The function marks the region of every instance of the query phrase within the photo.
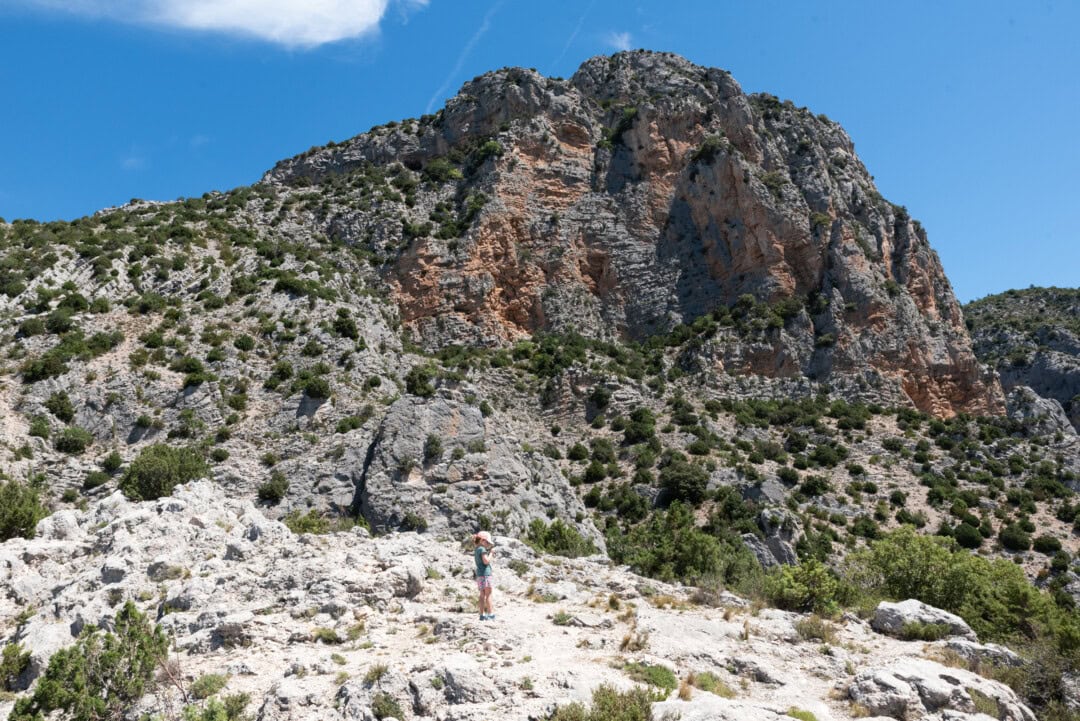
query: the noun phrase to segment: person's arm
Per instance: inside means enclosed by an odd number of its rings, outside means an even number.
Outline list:
[[[482,560],[485,565],[491,565],[494,554],[493,552],[493,548],[485,548],[482,554]]]

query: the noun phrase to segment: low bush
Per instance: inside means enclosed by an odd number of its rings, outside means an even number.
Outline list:
[[[220,674],[203,674],[192,683],[190,689],[191,696],[197,699],[202,700],[214,695],[221,691],[225,686],[227,682],[227,677]]]
[[[643,687],[637,687],[627,691],[618,691],[613,687],[605,684],[598,687],[593,691],[591,707],[587,707],[577,702],[564,706],[560,706],[548,717],[548,721],[652,721],[652,704],[656,699],[655,694]]]
[[[275,505],[279,503],[285,496],[289,488],[289,482],[283,472],[274,470],[276,471],[271,472],[269,480],[259,486],[257,494],[259,500]]]
[[[1047,555],[1052,555],[1062,550],[1062,545],[1059,539],[1050,535],[1042,535],[1034,538],[1034,550]]]
[[[727,587],[738,587],[755,584],[762,574],[761,565],[737,536],[733,538],[719,533],[710,533],[697,527],[692,507],[676,500],[666,511],[656,512],[645,521],[624,532],[615,525],[608,525],[606,536],[609,555],[615,562],[629,564],[635,572],[668,581],[677,580],[688,583],[703,581],[715,582]]]
[[[303,388],[304,392],[309,398],[318,399],[326,399],[330,397],[331,393],[331,388],[329,382],[324,378],[320,376],[314,376],[305,382]]]
[[[51,658],[32,695],[18,700],[9,717],[10,721],[37,721],[57,711],[63,712],[62,718],[84,721],[103,719],[122,718],[154,684],[154,672],[165,659],[169,641],[159,626],[153,626],[129,601],[115,617],[114,632],[102,632],[91,626],[85,627],[76,644],[56,652]]]
[[[74,417],[74,407],[67,393],[63,391],[53,392],[45,402],[45,406],[56,418],[65,423],[70,423]]]
[[[72,455],[81,455],[93,442],[93,437],[88,431],[76,426],[69,426],[56,436],[54,440],[54,446],[58,451]]]
[[[1030,549],[1032,544],[1030,535],[1026,532],[1017,524],[1012,524],[1002,528],[999,533],[999,539],[1004,547],[1009,550],[1016,551],[1025,551]]]
[[[576,528],[557,519],[549,525],[540,519],[534,519],[529,525],[525,539],[527,543],[537,551],[570,557],[577,557],[591,555],[596,553],[596,548],[592,541],[581,534]]]
[[[910,622],[905,624],[900,631],[900,637],[906,640],[918,640],[930,642],[937,641],[949,635],[951,631],[951,627],[947,624]]]
[[[433,381],[436,376],[436,369],[430,365],[423,364],[414,366],[406,375],[405,380],[406,386],[406,390],[409,394],[421,397],[430,397],[434,395],[435,391],[435,387]]]
[[[678,680],[673,671],[667,667],[659,664],[642,663],[630,663],[624,666],[623,670],[633,679],[670,692],[678,686]]]
[[[0,662],[0,691],[12,692],[16,690],[19,677],[30,665],[31,654],[18,643],[10,643],[4,646]]]
[[[13,480],[0,483],[0,542],[16,537],[32,538],[38,522],[49,513],[40,502],[38,491],[35,487]]]
[[[370,707],[373,715],[380,720],[387,718],[399,719],[404,717],[400,704],[389,694],[385,692],[378,692],[373,696]]]
[[[175,447],[163,444],[154,444],[143,449],[131,463],[121,479],[120,487],[129,498],[137,500],[153,500],[171,494],[176,486],[205,476],[208,472],[205,461],[195,449],[186,447]]]
[[[795,566],[781,566],[771,571],[766,577],[764,585],[764,594],[774,605],[787,610],[806,612],[813,612],[829,616],[835,615],[843,604],[850,602],[854,597],[854,593],[832,570],[816,559],[812,559]]]

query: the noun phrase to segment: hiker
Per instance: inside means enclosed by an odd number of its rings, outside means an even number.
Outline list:
[[[490,533],[486,531],[481,531],[472,536],[475,544],[474,555],[476,570],[476,583],[479,590],[479,600],[480,620],[494,620],[495,616],[492,610],[491,594],[492,590],[492,561],[494,554],[492,550],[494,546]]]

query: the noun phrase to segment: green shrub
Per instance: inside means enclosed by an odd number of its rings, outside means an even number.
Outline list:
[[[309,397],[315,399],[326,399],[330,397],[331,393],[331,388],[329,382],[324,378],[320,376],[314,376],[306,381],[303,386],[305,394]]]
[[[101,486],[108,482],[110,479],[110,475],[102,471],[91,471],[85,476],[82,487],[85,492]]]
[[[849,573],[852,582],[869,593],[893,599],[914,598],[959,615],[974,629],[981,639],[1000,642],[1024,642],[1044,635],[1053,640],[1063,652],[1074,653],[1080,649],[1080,624],[1070,611],[1059,608],[1048,594],[1041,593],[1027,581],[1021,568],[1006,559],[989,560],[954,547],[952,539],[920,535],[908,527],[904,527],[852,554],[849,560]]]
[[[404,531],[413,531],[421,533],[425,532],[428,527],[428,522],[424,517],[412,511],[406,511],[399,526],[399,530]]]
[[[341,337],[355,340],[359,338],[358,328],[354,319],[349,315],[349,311],[345,308],[339,308],[332,325],[335,333]]]
[[[399,719],[404,718],[403,712],[398,702],[389,694],[385,692],[378,692],[373,697],[371,703],[371,713],[378,719],[392,718]]]
[[[682,501],[695,505],[701,502],[704,498],[707,486],[709,475],[705,468],[698,464],[675,458],[668,463],[661,469],[659,479],[661,486],[670,493],[672,498],[677,501]]]
[[[330,645],[338,645],[344,642],[335,629],[325,627],[315,628],[312,635],[315,641]]]
[[[54,447],[61,452],[73,455],[80,455],[85,451],[87,447],[93,443],[93,437],[88,431],[76,426],[69,426],[54,438]]]
[[[673,671],[667,667],[659,664],[642,663],[628,663],[622,668],[634,680],[672,692],[678,685],[678,680]]]
[[[111,474],[119,470],[122,466],[123,460],[120,454],[114,450],[103,458],[101,464],[102,470]]]
[[[812,712],[799,709],[795,707],[789,707],[785,713],[788,716],[797,719],[800,721],[817,721],[817,717]]]
[[[820,641],[831,644],[836,643],[837,635],[835,626],[815,613],[807,618],[797,621],[794,625],[796,631],[800,637],[805,640],[809,640]]]
[[[182,721],[241,721],[247,717],[242,714],[250,701],[250,696],[244,692],[227,696],[222,700],[216,698],[210,698],[204,706],[190,705],[184,707],[182,714]]]
[[[436,462],[442,458],[443,452],[443,446],[441,438],[437,435],[433,434],[429,434],[426,438],[423,448],[423,455],[424,463],[428,464]]]
[[[70,423],[74,417],[74,407],[67,393],[62,391],[52,393],[45,403],[45,408],[61,421],[65,423]]]
[[[136,500],[154,500],[163,496],[170,495],[176,486],[205,476],[208,471],[206,464],[202,457],[196,450],[186,447],[175,447],[163,444],[154,444],[143,449],[131,463],[120,481],[120,487],[129,498]]]
[[[778,607],[788,610],[833,615],[839,610],[840,606],[851,598],[851,593],[833,571],[816,559],[810,559],[798,565],[792,566],[782,566],[772,570],[766,577],[764,587],[765,596]]]
[[[432,382],[436,375],[436,370],[432,365],[422,364],[413,367],[406,375],[405,379],[406,387],[406,391],[410,394],[425,398],[433,396],[435,392],[435,388]]]
[[[697,673],[691,672],[687,679],[691,685],[704,691],[726,698],[734,698],[737,694],[727,684],[711,672],[705,672]]]
[[[285,496],[289,488],[289,482],[283,472],[275,470],[271,473],[268,481],[260,485],[257,491],[258,499],[276,506]]]
[[[983,537],[977,528],[965,522],[960,524],[954,529],[953,536],[959,545],[965,548],[974,549],[982,545]]]
[[[676,501],[665,511],[657,512],[625,534],[616,526],[609,525],[606,534],[609,555],[618,563],[626,563],[637,573],[669,581],[677,580],[690,583],[702,580],[714,580],[730,587],[737,587],[761,578],[761,566],[739,538],[722,538],[706,532],[697,527],[692,506]]]
[[[653,693],[643,687],[636,687],[628,691],[621,692],[606,684],[598,687],[593,691],[591,708],[587,708],[578,702],[559,707],[548,717],[548,721],[652,721],[652,704],[656,699]]]
[[[779,480],[787,485],[793,485],[799,482],[799,476],[798,470],[785,466],[778,469],[777,473]]]
[[[1046,535],[1041,535],[1034,539],[1034,549],[1039,552],[1048,555],[1052,555],[1062,550],[1062,545],[1060,540],[1054,536]]]
[[[87,626],[74,646],[62,649],[52,656],[32,695],[18,700],[9,717],[10,721],[37,721],[57,710],[64,712],[62,717],[76,721],[94,721],[101,719],[122,718],[154,684],[154,672],[166,658],[169,641],[159,626],[152,627],[144,615],[138,612],[131,602],[127,602],[115,618],[114,632],[102,633],[92,626]]]
[[[525,539],[527,543],[537,551],[570,557],[588,556],[596,553],[596,548],[592,541],[582,535],[576,528],[557,519],[549,525],[540,519],[534,519],[529,525]]]
[[[233,346],[238,350],[246,352],[254,349],[255,345],[255,341],[253,337],[247,334],[241,334],[233,339]]]
[[[1032,544],[1030,535],[1023,530],[1018,524],[1011,524],[1002,528],[999,532],[999,539],[1005,548],[1014,551],[1025,551],[1030,549]]]
[[[576,443],[567,450],[567,458],[572,461],[581,461],[586,460],[589,456],[589,451],[587,447],[581,443]]]
[[[299,510],[293,510],[281,520],[293,533],[298,534],[308,533],[317,534],[322,534],[329,533],[332,529],[331,522],[315,510],[311,509],[306,514],[302,514]]]
[[[16,690],[19,677],[30,665],[31,654],[23,649],[22,645],[15,643],[9,643],[4,646],[0,662],[0,691],[12,692]]]
[[[951,631],[949,624],[922,623],[918,622],[910,622],[904,624],[900,631],[900,637],[906,640],[918,640],[932,642],[942,639],[949,635]]]
[[[227,682],[227,677],[220,674],[204,674],[191,683],[190,692],[193,697],[200,700],[206,699],[220,692],[225,686]]]
[[[43,416],[34,416],[30,421],[28,434],[33,437],[48,438],[50,430],[48,420]]]

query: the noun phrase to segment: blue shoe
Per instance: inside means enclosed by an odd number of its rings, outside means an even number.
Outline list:
[[[495,620],[495,614],[492,613],[487,615],[487,620]]]

